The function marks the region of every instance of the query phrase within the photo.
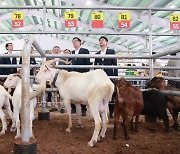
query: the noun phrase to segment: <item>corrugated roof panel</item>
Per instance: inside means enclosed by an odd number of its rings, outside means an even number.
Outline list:
[[[156,7],[163,7],[168,4],[168,3],[172,1],[173,0],[161,0],[157,1],[157,3],[153,6]]]
[[[117,6],[121,1],[122,0],[112,0],[107,3]]]
[[[144,7],[149,5],[152,1],[153,0],[141,0],[141,2],[136,6],[139,7]]]

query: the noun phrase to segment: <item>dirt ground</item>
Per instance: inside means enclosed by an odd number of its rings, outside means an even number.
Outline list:
[[[33,123],[33,131],[35,136],[37,140],[37,153],[40,154],[171,154],[180,154],[180,132],[174,131],[173,129],[168,133],[163,132],[164,127],[162,121],[155,124],[145,123],[143,117],[140,117],[139,132],[134,132],[129,130],[130,140],[125,140],[123,132],[123,128],[119,125],[118,132],[118,140],[112,140],[113,130],[113,119],[110,119],[105,139],[103,141],[96,143],[93,148],[88,147],[87,143],[91,138],[93,133],[94,125],[93,119],[90,116],[82,117],[83,128],[78,127],[76,115],[72,115],[73,121],[73,127],[71,133],[64,132],[67,126],[67,114],[61,114],[59,111],[51,113],[51,121],[38,121],[36,112],[36,118]],[[13,153],[14,142],[15,132],[10,132],[8,127],[8,130],[5,135],[0,137],[0,154],[9,154]],[[172,120],[170,120],[171,126],[172,124]]]

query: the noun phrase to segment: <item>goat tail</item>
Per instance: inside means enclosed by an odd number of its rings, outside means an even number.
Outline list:
[[[114,84],[109,84],[108,87],[109,92],[108,95],[109,93],[108,98],[110,102],[112,100],[112,96],[114,91]]]

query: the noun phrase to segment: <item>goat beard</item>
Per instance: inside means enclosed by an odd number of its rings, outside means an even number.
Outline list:
[[[39,88],[38,88],[34,91],[30,93],[30,100],[36,97],[42,93],[45,92],[46,88],[46,82],[40,82],[39,84]]]
[[[40,91],[45,92],[46,88],[46,81],[43,81],[39,83],[39,87]]]

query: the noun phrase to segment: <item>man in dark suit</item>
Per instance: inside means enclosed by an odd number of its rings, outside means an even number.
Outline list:
[[[0,71],[0,75],[8,75],[13,73],[17,73],[17,68],[13,68],[9,67],[10,68],[1,68]],[[9,65],[7,64],[12,64],[16,65],[17,63],[17,62],[16,58],[11,58],[7,57],[9,58],[1,58],[0,60],[0,64]],[[4,54],[12,54],[13,48],[13,44],[12,43],[8,43],[5,45],[5,49],[6,48],[8,52]]]
[[[9,58],[0,58],[0,64],[2,64],[7,65],[12,64],[16,65],[17,63],[17,62],[16,58],[12,58],[8,57]],[[13,73],[17,73],[17,68],[13,68],[9,67],[10,68],[0,68],[0,75],[8,75]],[[12,54],[13,48],[13,44],[11,43],[7,43],[5,46],[5,47],[8,52],[4,54]],[[12,101],[10,99],[11,110],[13,111]],[[11,90],[10,96],[11,95],[12,97],[14,90]],[[5,78],[3,79],[0,78],[4,83],[5,79]],[[11,121],[8,125],[10,126],[12,123]]]
[[[99,39],[100,51],[99,51],[95,54],[99,54],[103,56],[104,55],[115,55],[115,51],[111,49],[108,49],[107,47],[108,39],[106,37],[102,36]],[[117,59],[108,59],[100,58],[96,58],[94,64],[95,65],[112,65],[117,66]],[[118,69],[104,69],[104,70],[108,76],[118,76]],[[113,95],[112,102],[110,102],[109,107],[110,114],[110,118],[114,117],[113,116],[114,108],[114,103],[113,98],[114,100],[114,93]]]
[[[72,54],[89,54],[89,50],[81,47],[81,39],[77,37],[74,37],[72,40],[73,45],[75,50],[72,51]],[[90,65],[90,58],[72,58],[72,65]],[[72,69],[72,71],[76,71],[81,73],[88,72],[89,70],[89,68],[76,68]],[[82,116],[86,116],[86,110],[87,112],[86,106],[87,105],[81,105]],[[72,113],[75,112],[75,107],[76,106],[72,105]]]

